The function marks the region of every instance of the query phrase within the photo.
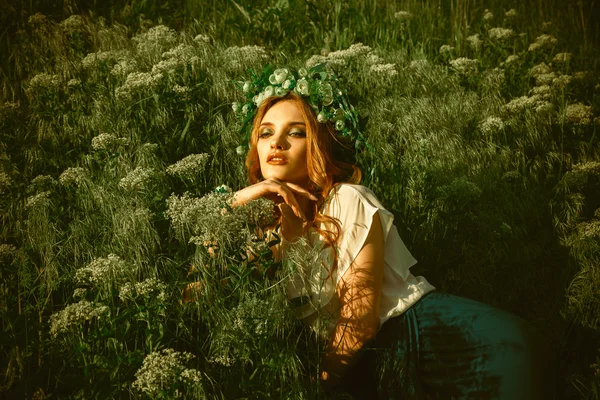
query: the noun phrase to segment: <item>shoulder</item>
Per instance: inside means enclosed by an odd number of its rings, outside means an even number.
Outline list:
[[[342,220],[349,218],[355,219],[363,216],[367,216],[371,215],[378,210],[386,210],[372,191],[368,188],[362,185],[346,183],[342,183],[333,187],[323,208],[324,213]]]
[[[365,186],[359,184],[341,183],[334,187],[332,191],[331,199],[339,201],[341,203],[365,203],[371,206],[379,208],[383,208],[376,196],[370,189]]]

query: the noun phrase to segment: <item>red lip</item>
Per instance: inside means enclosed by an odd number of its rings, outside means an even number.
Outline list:
[[[274,153],[270,153],[267,158],[267,162],[269,162],[274,158],[276,157],[281,159],[283,162],[287,163],[287,158],[280,153],[276,152]]]

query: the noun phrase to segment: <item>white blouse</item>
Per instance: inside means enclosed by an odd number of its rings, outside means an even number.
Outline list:
[[[300,272],[287,282],[287,297],[292,301],[305,299],[305,304],[296,307],[297,316],[306,323],[323,338],[328,338],[334,330],[339,316],[340,304],[337,294],[336,287],[362,248],[370,230],[374,214],[379,212],[385,242],[384,249],[384,272],[379,311],[380,328],[389,319],[405,312],[425,294],[436,289],[423,276],[412,276],[409,269],[417,262],[403,243],[393,222],[394,215],[386,210],[370,190],[362,185],[343,183],[335,187],[322,209],[322,213],[335,218],[340,222],[342,232],[338,244],[338,266],[332,277],[326,279],[333,263],[333,249],[329,248],[322,249],[323,239],[315,230],[309,231],[308,242],[291,244],[282,237],[281,250],[285,253],[292,246],[302,245],[317,250],[318,257],[309,262],[297,262],[298,258],[290,257],[289,261],[296,262]],[[326,227],[322,223],[320,229]]]

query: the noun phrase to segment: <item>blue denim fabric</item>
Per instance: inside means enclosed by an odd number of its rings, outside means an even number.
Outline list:
[[[352,367],[339,386],[345,392],[350,394],[356,399],[417,399],[482,399],[523,400],[556,399],[556,385],[557,353],[535,327],[518,316],[476,301],[450,294],[434,291],[428,293],[403,314],[386,321],[375,338],[366,345],[360,357]]]

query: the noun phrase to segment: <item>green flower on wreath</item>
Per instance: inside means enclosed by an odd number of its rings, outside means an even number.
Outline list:
[[[335,129],[339,131],[342,131],[345,127],[345,120],[340,120],[342,119],[335,121]]]

